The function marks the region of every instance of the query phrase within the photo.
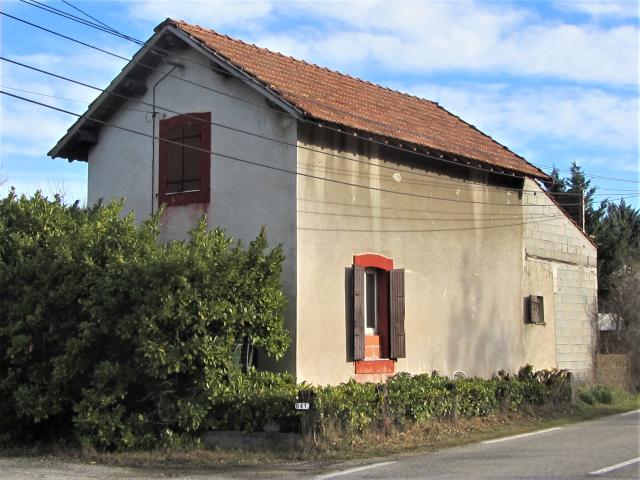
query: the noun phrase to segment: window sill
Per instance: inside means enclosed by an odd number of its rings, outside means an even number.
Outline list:
[[[188,192],[180,192],[168,194],[160,194],[159,199],[160,203],[167,206],[180,205],[184,205],[196,203],[209,203],[208,192],[196,191],[190,191]]]
[[[394,373],[395,369],[395,361],[390,359],[380,359],[376,360],[363,360],[355,361],[355,374],[373,374],[390,373]]]

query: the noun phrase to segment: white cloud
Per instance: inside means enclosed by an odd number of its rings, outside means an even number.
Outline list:
[[[295,29],[275,35],[267,34],[255,39],[259,44],[339,69],[351,69],[374,62],[387,70],[424,73],[453,70],[480,73],[507,73],[520,76],[536,75],[609,84],[636,84],[638,75],[638,27],[629,25],[607,27],[591,24],[573,24],[541,19],[531,11],[519,6],[482,4],[471,2],[379,2],[328,3],[293,3],[288,10],[301,18],[313,18],[317,25]]]
[[[2,136],[0,140],[0,150],[4,155],[17,154],[32,156],[45,156],[48,151],[75,121],[76,117],[2,95],[1,99],[0,120],[2,127]],[[88,57],[80,52],[65,56],[56,54],[42,53],[27,55],[8,55],[13,60],[42,69],[70,77],[101,88],[109,83],[124,65],[123,61],[113,58],[100,58],[100,61],[88,61]],[[77,100],[88,103],[97,97],[99,91],[91,89],[38,73],[10,63],[4,63],[0,83],[6,87],[13,87],[34,92]],[[45,104],[83,114],[86,104],[39,96],[20,91],[6,89],[11,93],[23,97],[31,98]]]
[[[508,146],[525,145],[536,141],[553,142],[585,146],[611,148],[638,151],[638,100],[634,95],[622,96],[596,88],[572,87],[554,87],[548,86],[511,88],[498,84],[483,86],[474,84],[454,87],[429,85],[417,86],[404,86],[403,89],[419,96],[437,101],[445,108],[463,118]]]
[[[543,18],[539,13],[522,3],[483,3],[466,0],[450,2],[426,2],[375,0],[369,1],[287,1],[158,1],[144,0],[129,3],[129,13],[136,18],[159,22],[168,17],[179,18],[214,29],[229,29],[261,45],[283,53],[341,70],[361,69],[373,63],[389,71],[426,73],[444,71],[467,71],[477,73],[506,73],[520,76],[535,75],[608,84],[636,84],[638,75],[638,25],[603,26],[589,21],[578,24]],[[574,9],[597,12],[628,12],[630,2],[597,3],[599,2],[576,2]],[[280,24],[279,31],[273,31],[272,24]]]
[[[571,160],[581,166],[588,171],[600,170],[599,171],[608,169],[609,171],[613,170],[625,174],[629,174],[638,179],[638,174],[640,170],[637,154],[631,153],[616,153],[608,155],[574,156]],[[618,186],[620,190],[627,190],[631,193],[638,193],[638,189],[633,189],[630,184],[629,188]]]
[[[2,155],[15,154],[24,154],[45,156],[48,151],[63,134],[76,118],[38,106],[26,103],[21,100],[16,100],[4,97],[2,101],[1,122],[3,139],[0,148]],[[19,145],[23,147],[21,152]]]
[[[573,11],[586,14],[595,17],[637,18],[640,14],[640,7],[636,0],[609,0],[605,1],[601,0],[575,0],[569,1],[561,0],[553,3],[559,10],[568,11]]]
[[[236,26],[260,19],[272,12],[273,4],[269,1],[228,1],[202,0],[198,1],[190,0],[147,0],[130,2],[130,15],[157,24],[169,17],[199,24],[209,28],[219,28],[225,26]]]

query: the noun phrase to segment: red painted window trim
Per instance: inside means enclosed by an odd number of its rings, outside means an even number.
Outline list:
[[[393,268],[393,259],[388,258],[377,254],[361,254],[359,255],[353,255],[353,261],[354,265],[365,268],[368,267],[378,268],[387,271],[391,271]]]
[[[389,295],[389,273],[393,268],[394,264],[393,259],[372,253],[368,253],[353,256],[353,264],[357,267],[382,269],[387,274],[378,274],[378,281],[379,303],[379,327],[381,340],[380,359],[359,360],[355,362],[355,373],[360,374],[394,373],[395,369],[395,359],[388,359],[389,351],[389,321],[388,317]]]
[[[211,145],[211,112],[191,113],[168,118],[159,122],[159,134],[160,138],[159,149],[159,178],[158,195],[160,203],[168,205],[182,205],[192,203],[210,203],[210,191]],[[167,137],[170,129],[183,125],[200,123],[201,143],[199,147],[203,150],[200,154],[200,164],[201,190],[194,192],[175,193],[167,194],[168,160],[168,142],[161,140]]]

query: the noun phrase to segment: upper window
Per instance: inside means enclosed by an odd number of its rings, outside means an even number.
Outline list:
[[[159,170],[159,198],[161,203],[171,205],[210,201],[210,196],[211,134],[211,117],[208,113],[193,113],[181,115],[160,121]]]

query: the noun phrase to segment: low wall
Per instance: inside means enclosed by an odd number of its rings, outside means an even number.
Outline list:
[[[596,357],[596,372],[595,379],[598,384],[627,389],[630,387],[630,359],[628,354],[598,354]]]

